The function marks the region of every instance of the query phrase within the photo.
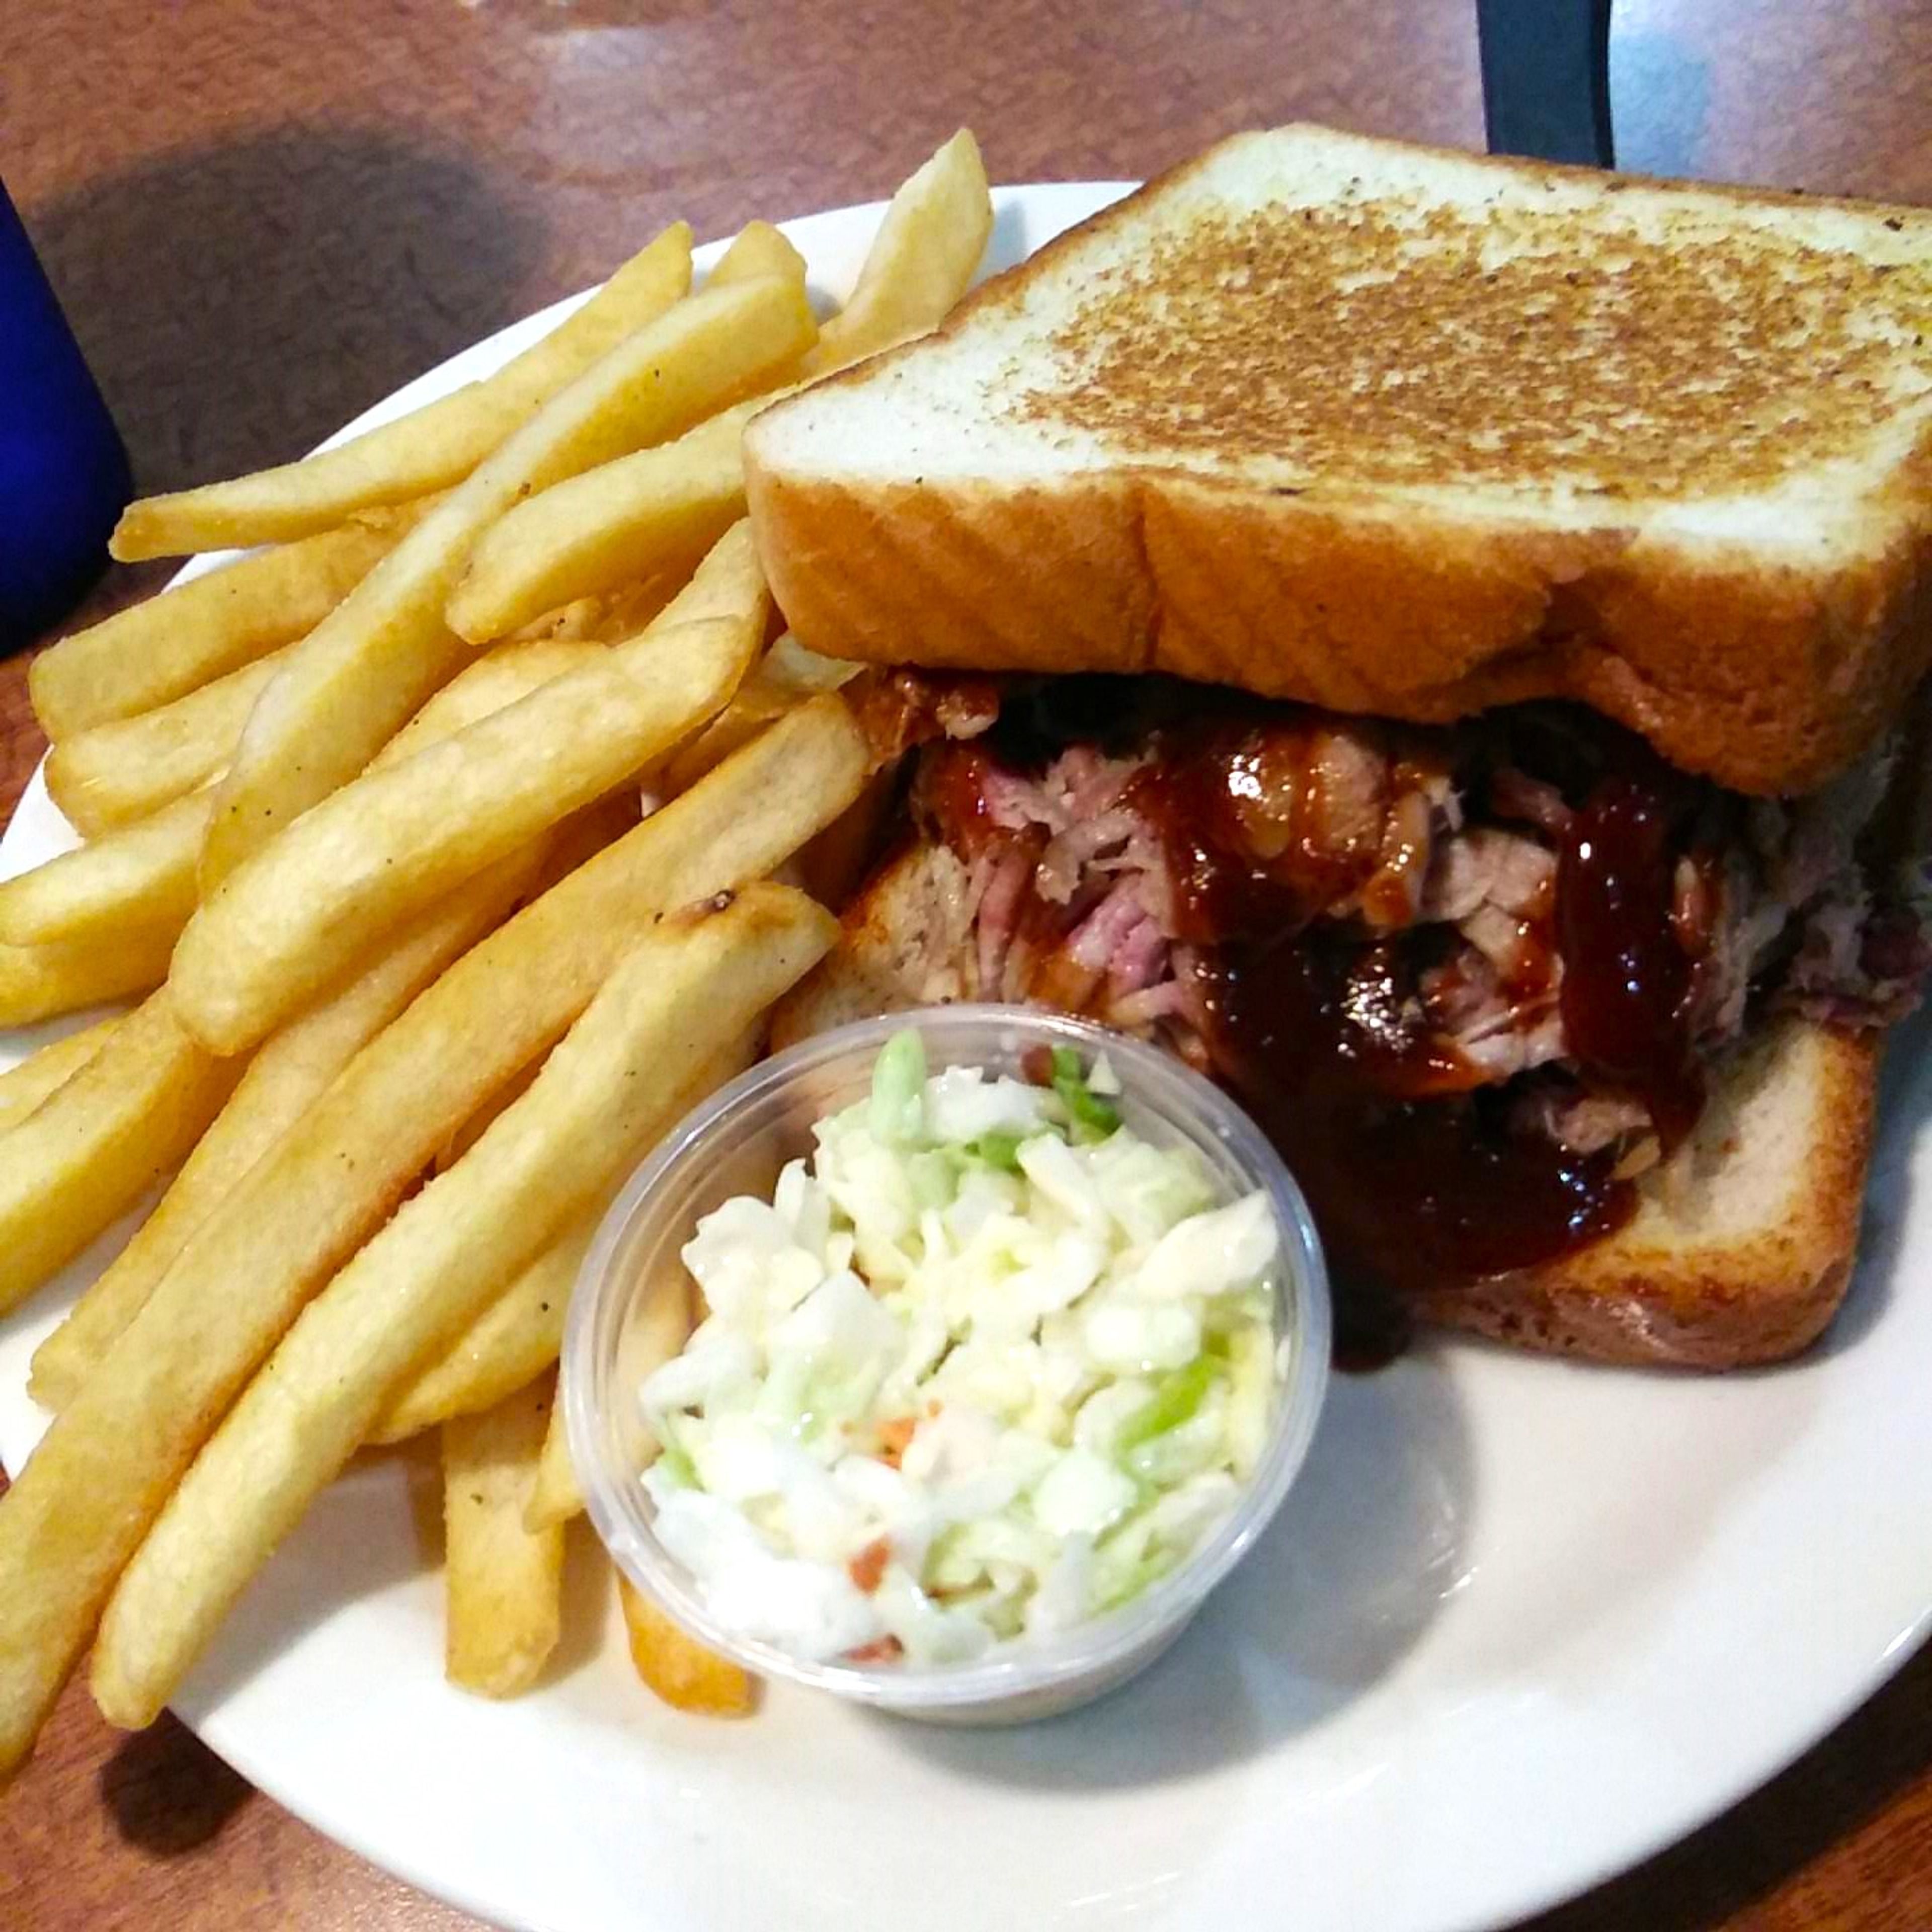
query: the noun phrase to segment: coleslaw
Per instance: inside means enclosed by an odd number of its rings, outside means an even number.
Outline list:
[[[814,1154],[784,1168],[770,1199],[739,1196],[704,1216],[682,1254],[710,1309],[682,1353],[645,1380],[640,1400],[662,1452],[644,1474],[659,1536],[724,1628],[806,1658],[946,1664],[1106,1614],[1178,1565],[1230,1513],[1265,1445],[1286,1361],[1274,1314],[1280,1232],[1264,1194],[1222,1198],[1191,1149],[1156,1147],[1120,1123],[1104,1055],[1084,1070],[1071,1049],[1056,1048],[1034,1082],[955,1066],[929,1076],[918,1035],[906,1031],[880,1052],[867,1100],[814,1124]]]

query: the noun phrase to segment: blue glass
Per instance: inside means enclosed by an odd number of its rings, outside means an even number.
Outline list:
[[[50,627],[72,608],[105,562],[106,539],[133,490],[126,450],[3,186],[0,186],[0,653],[17,648]]]

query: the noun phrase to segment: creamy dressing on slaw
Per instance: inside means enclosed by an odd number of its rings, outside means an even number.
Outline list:
[[[646,1378],[640,1400],[662,1454],[644,1476],[663,1545],[691,1574],[710,1612],[724,1628],[802,1657],[934,1664],[976,1658],[1000,1642],[1054,1633],[1125,1604],[1184,1559],[1230,1512],[1264,1449],[1282,1370],[1272,1284],[1279,1230],[1263,1194],[1223,1202],[1191,1149],[1157,1148],[1120,1124],[1104,1057],[1085,1073],[1070,1049],[1058,1049],[1042,1084],[955,1066],[928,1078],[918,1036],[903,1033],[880,1053],[868,1100],[814,1124],[815,1153],[784,1168],[770,1201],[740,1196],[704,1216],[682,1254],[710,1310],[681,1354]]]

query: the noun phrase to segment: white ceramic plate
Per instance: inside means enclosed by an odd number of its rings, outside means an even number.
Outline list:
[[[1502,1923],[1574,1892],[1696,1826],[1772,1773],[1832,1726],[1903,1661],[1932,1620],[1932,1146],[1916,1130],[1932,1100],[1932,1067],[1918,1029],[1894,1047],[1862,1271],[1828,1343],[1797,1368],[1708,1381],[1574,1369],[1467,1345],[1430,1346],[1378,1376],[1339,1381],[1304,1475],[1274,1531],[1149,1676],[1094,1710],[1016,1732],[935,1732],[782,1692],[740,1724],[687,1719],[656,1705],[632,1678],[606,1604],[586,1594],[562,1667],[542,1693],[498,1707],[444,1684],[439,1580],[425,1562],[404,1467],[371,1463],[331,1491],[251,1592],[177,1708],[241,1772],[317,1827],[416,1883],[502,1922],[572,1932],[784,1927],[802,1932],[980,1932],[986,1927],[1274,1928],[1306,1932],[1435,1932]],[[106,1244],[0,1331],[0,1456],[17,1471],[44,1424],[23,1393],[30,1351],[106,1255]],[[1120,191],[1088,184],[1003,192],[994,253],[1009,262]],[[826,290],[850,286],[877,208],[827,214],[790,226]],[[484,374],[558,318],[559,308],[476,346],[369,413],[375,422]],[[36,862],[68,837],[36,780],[0,848],[0,873]],[[0,1036],[0,1062],[33,1043]]]

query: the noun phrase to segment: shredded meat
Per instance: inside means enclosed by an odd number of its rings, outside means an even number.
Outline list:
[[[1414,924],[1420,916],[1434,852],[1434,812],[1430,798],[1420,789],[1404,790],[1388,811],[1382,830],[1377,870],[1361,890],[1364,917],[1372,927],[1396,930]]]
[[[968,740],[985,733],[998,720],[1000,703],[1000,686],[993,678],[940,674],[902,668],[868,671],[844,687],[844,695],[880,764],[894,763],[915,747],[940,739]]]
[[[1932,927],[1924,892],[1908,890],[1892,903],[1876,908],[1862,881],[1838,881],[1810,908],[1781,996],[1808,1017],[1824,1023],[1858,1027],[1892,1024],[1910,1013],[1932,963]]]
[[[1460,923],[1487,905],[1522,918],[1546,910],[1546,900],[1555,880],[1558,855],[1552,845],[1514,829],[1476,827],[1441,842],[1426,890],[1422,913],[1430,919]]]
[[[1162,724],[1119,742],[1061,743],[1033,763],[1000,755],[997,740],[965,745],[991,723],[986,692],[896,673],[874,691],[893,733],[926,742],[914,795],[916,812],[970,867],[969,994],[1046,1001],[1168,1042],[1199,1065],[1207,1058],[1196,950],[1203,851],[1234,873],[1237,922],[1243,875],[1297,908],[1292,921],[1370,946],[1409,948],[1403,995],[1387,1023],[1426,1032],[1475,1086],[1510,1087],[1511,1118],[1582,1154],[1614,1148],[1631,1171],[1658,1154],[1645,1106],[1582,1080],[1565,1034],[1556,907],[1565,841],[1604,755],[1594,720],[1543,720],[1545,770],[1526,770],[1506,714],[1438,733],[1305,712],[1268,712],[1188,739]],[[1879,753],[1812,799],[1752,802],[1677,778],[1684,844],[1670,876],[1669,928],[1690,962],[1690,1037],[1704,1056],[1733,1040],[1758,1006],[1788,1006],[1840,1024],[1880,1024],[1908,1010],[1932,964],[1922,878],[1878,888],[1858,863],[1857,844],[1890,776],[1890,754]],[[1213,784],[1183,794],[1158,791],[1177,771],[1207,770]]]
[[[1571,812],[1557,786],[1534,778],[1514,766],[1504,765],[1494,773],[1490,784],[1490,802],[1492,809],[1500,819],[1524,822],[1553,837],[1560,837],[1568,830]]]
[[[1639,1102],[1622,1096],[1593,1094],[1567,1079],[1532,1085],[1516,1102],[1518,1123],[1541,1132],[1577,1154],[1593,1154],[1612,1146],[1634,1143],[1651,1133],[1649,1114]]]

